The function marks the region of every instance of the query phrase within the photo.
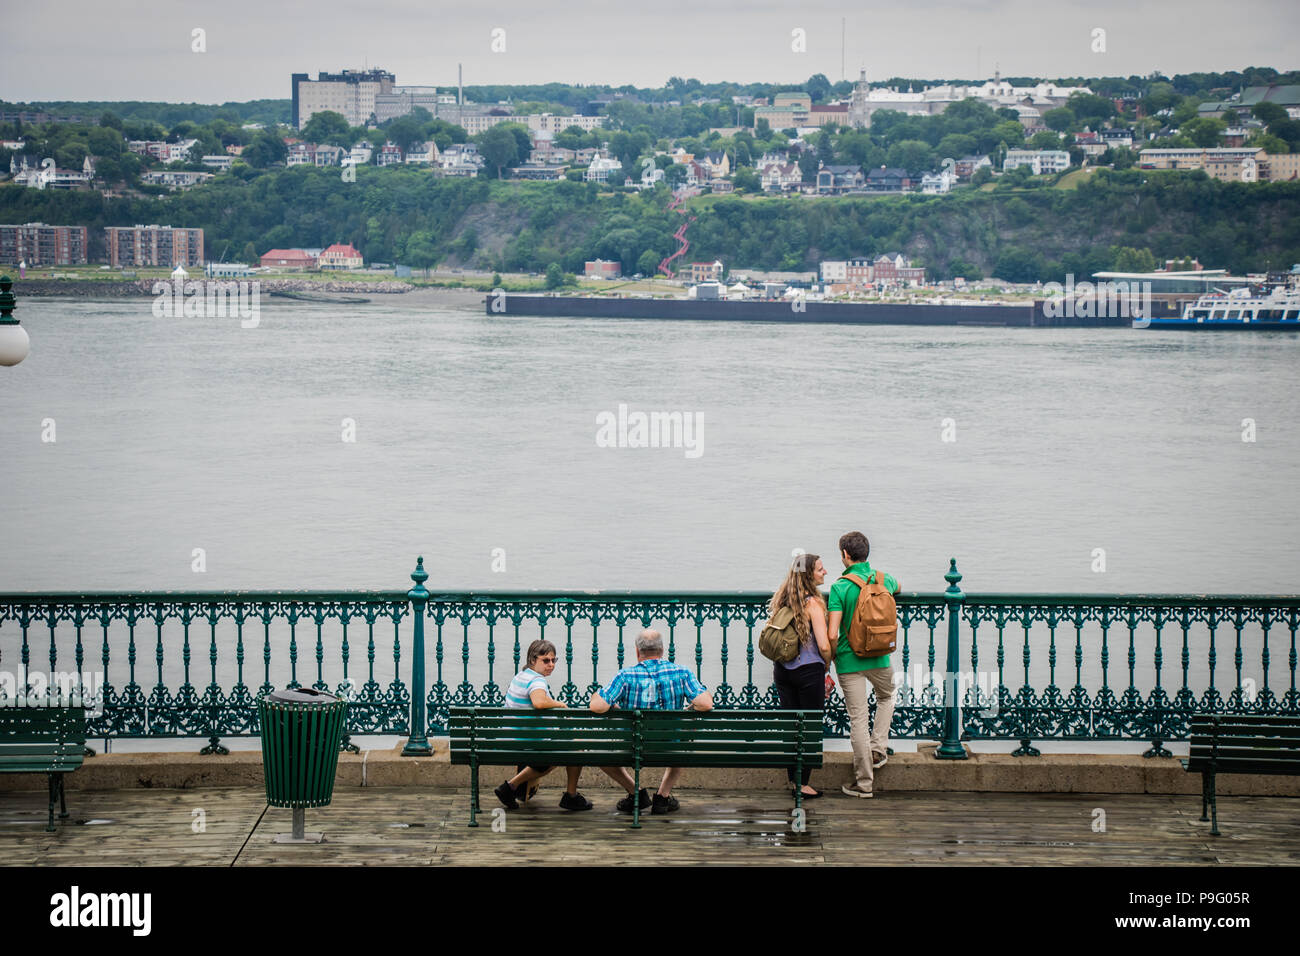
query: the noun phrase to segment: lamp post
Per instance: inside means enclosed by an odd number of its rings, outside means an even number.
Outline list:
[[[0,276],[0,366],[15,366],[26,358],[30,350],[30,341],[26,332],[12,314],[17,299],[11,291],[13,283],[10,276]]]

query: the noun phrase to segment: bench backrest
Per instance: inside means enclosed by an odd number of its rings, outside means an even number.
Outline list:
[[[8,706],[0,708],[0,772],[63,772],[75,770],[84,760],[85,736],[85,711],[83,707],[30,707]]]
[[[573,709],[555,709],[541,712],[520,709],[452,707],[449,716],[452,763],[508,763],[610,765],[628,766],[639,760],[641,766],[786,767],[801,755],[805,767],[820,767],[822,760],[822,718],[821,711],[735,710],[705,712],[641,710],[612,710],[603,714]]]
[[[1259,773],[1300,773],[1300,717],[1288,717],[1253,715],[1195,715],[1190,723],[1189,769],[1213,768],[1224,771]]]

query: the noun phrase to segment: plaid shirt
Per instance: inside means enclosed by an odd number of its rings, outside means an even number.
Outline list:
[[[626,709],[682,709],[707,689],[688,668],[661,658],[651,658],[625,668],[617,673],[608,686],[600,691],[600,696],[611,705]]]

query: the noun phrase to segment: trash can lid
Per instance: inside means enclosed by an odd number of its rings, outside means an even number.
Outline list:
[[[271,692],[266,698],[273,701],[290,703],[327,704],[340,700],[337,696],[328,692],[308,687],[300,687],[298,688],[287,688]]]

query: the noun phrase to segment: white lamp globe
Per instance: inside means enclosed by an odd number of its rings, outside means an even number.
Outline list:
[[[30,340],[25,330],[20,324],[14,323],[0,324],[0,366],[15,366],[24,360],[30,352]]]

